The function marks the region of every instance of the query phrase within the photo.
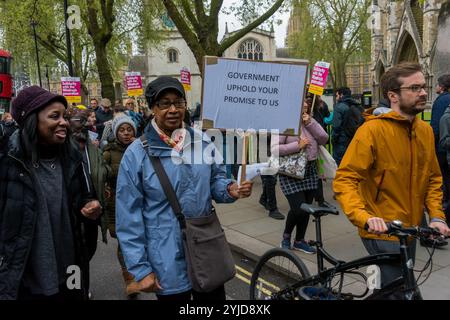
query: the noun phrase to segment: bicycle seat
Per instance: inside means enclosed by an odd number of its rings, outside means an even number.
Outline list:
[[[332,208],[328,207],[321,207],[310,205],[312,204],[303,203],[300,208],[304,211],[312,215],[317,218],[318,217],[325,216],[329,214],[338,215],[339,215],[339,212],[337,208],[333,207]]]

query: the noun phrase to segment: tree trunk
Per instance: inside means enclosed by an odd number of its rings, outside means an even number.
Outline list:
[[[88,18],[87,22],[88,26],[88,32],[93,41],[96,57],[96,64],[100,82],[101,82],[101,90],[102,98],[109,98],[114,107],[115,97],[114,84],[110,66],[108,61],[107,48],[107,44],[111,39],[113,31],[113,25],[115,18],[113,14],[114,0],[100,0],[101,8],[101,23],[99,23],[97,15],[98,11],[93,0],[86,0],[88,11]]]
[[[335,59],[334,64],[334,76],[336,88],[344,87],[348,85],[347,84],[345,70],[346,61],[341,57],[337,56]]]
[[[102,98],[106,98],[110,99],[114,107],[115,100],[115,94],[113,78],[111,72],[107,57],[107,53],[106,44],[100,44],[94,43],[96,55],[96,63],[100,81],[101,83],[101,88]]]

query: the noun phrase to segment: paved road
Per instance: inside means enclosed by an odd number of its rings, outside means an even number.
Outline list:
[[[117,243],[115,239],[108,238],[108,244],[106,245],[99,240],[98,247],[95,255],[91,263],[91,288],[92,298],[96,300],[126,300],[125,291],[125,286],[122,278],[119,264],[116,257]],[[226,284],[227,299],[232,300],[246,300],[249,296],[249,286],[251,274],[253,270],[254,262],[250,261],[240,254],[234,253],[235,260],[237,265],[237,277]],[[156,300],[155,294],[149,294],[143,293],[138,296],[137,300]]]

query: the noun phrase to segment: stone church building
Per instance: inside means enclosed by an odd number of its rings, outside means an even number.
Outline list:
[[[429,96],[429,102],[433,101],[435,97],[434,90],[437,78],[444,73],[450,73],[450,4],[448,0],[428,0],[424,1],[412,0],[401,1],[391,0],[373,0],[372,23],[372,56],[373,102],[376,103],[382,95],[379,84],[381,76],[392,66],[403,61],[417,62],[422,65],[427,81]]]

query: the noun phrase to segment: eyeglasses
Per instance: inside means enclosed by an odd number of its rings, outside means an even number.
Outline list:
[[[422,90],[426,91],[426,85],[413,85],[411,86],[405,87],[401,87],[393,89],[392,89],[393,91],[398,90],[411,90],[413,92],[418,93]]]
[[[161,100],[155,103],[161,110],[165,110],[170,108],[173,104],[177,109],[182,109],[186,107],[186,101],[184,100],[178,100],[171,102],[173,101],[167,100]]]

